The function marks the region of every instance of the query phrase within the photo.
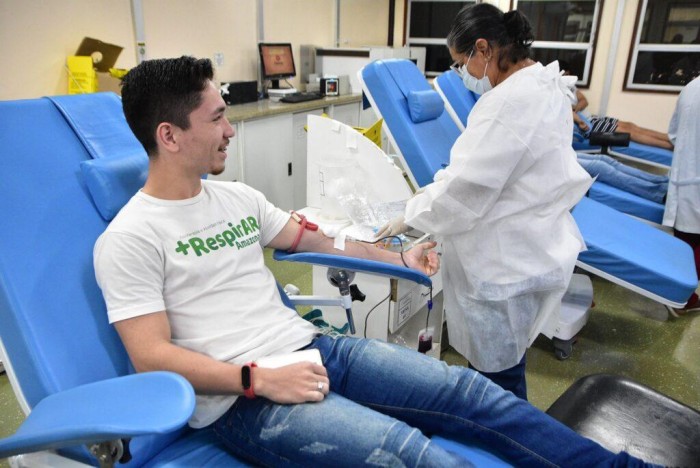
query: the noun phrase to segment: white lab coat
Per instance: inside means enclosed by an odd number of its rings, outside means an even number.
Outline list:
[[[676,107],[669,126],[669,137],[674,145],[674,155],[669,177],[669,184],[663,221],[664,225],[673,227],[681,232],[700,234],[700,78],[696,78],[686,85],[679,96]]]
[[[560,75],[557,62],[545,67],[538,63],[518,71],[480,98],[470,114],[467,127],[452,148],[449,167],[437,172],[432,183],[407,203],[406,223],[414,228],[439,235],[443,243],[442,267],[446,316],[450,344],[477,368],[486,372],[497,372],[515,366],[540,331],[551,337],[554,323],[558,322],[561,300],[571,277],[577,256],[586,246],[569,211],[590,187],[592,180],[577,162],[571,143],[572,133],[571,91]]]

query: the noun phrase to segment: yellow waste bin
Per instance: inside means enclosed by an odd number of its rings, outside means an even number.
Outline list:
[[[98,88],[97,74],[94,68],[91,56],[70,56],[67,58],[68,88],[68,94],[83,94],[96,92]]]

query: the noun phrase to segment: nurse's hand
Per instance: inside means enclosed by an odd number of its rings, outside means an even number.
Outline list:
[[[434,275],[439,269],[440,263],[438,254],[433,249],[437,244],[433,241],[418,244],[409,250],[403,253],[403,257],[408,267],[422,272],[429,276]]]
[[[402,234],[411,230],[411,227],[406,224],[404,220],[404,216],[401,215],[396,217],[387,223],[380,227],[375,238],[376,239],[380,239],[384,237],[391,236],[396,236]]]

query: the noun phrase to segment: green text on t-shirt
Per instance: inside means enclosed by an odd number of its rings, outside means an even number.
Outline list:
[[[239,249],[244,248],[257,243],[260,237],[257,218],[250,216],[240,220],[239,224],[228,223],[229,228],[220,233],[212,237],[204,238],[194,236],[185,241],[178,240],[175,251],[184,255],[188,255],[190,247],[197,257],[228,246]]]

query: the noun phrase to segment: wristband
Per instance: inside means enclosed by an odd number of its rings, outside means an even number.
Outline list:
[[[241,379],[245,397],[251,399],[257,398],[254,392],[253,380],[252,375],[252,369],[258,366],[253,362],[246,364],[242,366],[241,371]]]

